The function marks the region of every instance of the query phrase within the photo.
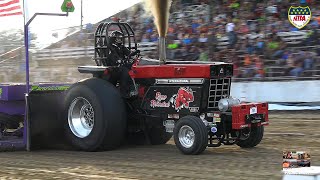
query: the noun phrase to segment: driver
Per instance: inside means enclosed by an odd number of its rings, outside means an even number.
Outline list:
[[[119,31],[114,31],[110,34],[110,38],[111,48],[110,46],[111,54],[111,61],[115,64],[120,63],[117,61],[122,61],[121,64],[124,64],[124,62],[127,56],[131,53],[129,49],[123,45],[123,33]]]
[[[131,52],[123,43],[123,33],[119,31],[113,31],[110,35],[110,41],[111,45],[110,49],[111,51],[110,58],[111,62],[115,65],[120,63],[119,69],[120,91],[123,97],[128,98],[129,96],[129,82],[131,81],[131,77],[129,75],[129,71],[131,67],[132,64],[126,61],[126,59],[128,59],[140,52],[139,50],[136,51],[132,53]]]

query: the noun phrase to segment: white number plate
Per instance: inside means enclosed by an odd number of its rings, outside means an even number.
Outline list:
[[[250,114],[256,114],[257,112],[257,107],[251,107],[250,110]]]

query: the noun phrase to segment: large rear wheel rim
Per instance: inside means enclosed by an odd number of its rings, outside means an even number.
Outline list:
[[[186,125],[185,125],[181,127],[178,134],[178,138],[181,145],[185,148],[189,148],[193,146],[195,139],[195,134],[193,130],[190,126]]]
[[[79,138],[83,138],[87,137],[91,133],[94,126],[94,110],[92,106],[87,99],[86,99],[82,97],[76,97],[78,98],[74,99],[69,107],[68,114],[68,121],[69,127],[73,134]]]

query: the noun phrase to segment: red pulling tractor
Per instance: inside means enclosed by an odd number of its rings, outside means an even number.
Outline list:
[[[58,88],[47,92],[34,90],[29,93],[27,99],[27,149],[35,149],[45,143],[51,145],[56,142],[65,140],[77,149],[87,151],[111,150],[116,148],[126,141],[137,143],[147,143],[155,145],[164,144],[174,137],[174,141],[179,150],[185,154],[200,154],[208,147],[217,147],[221,145],[237,145],[244,148],[250,148],[259,144],[263,137],[264,125],[268,125],[268,103],[242,103],[237,99],[230,97],[231,79],[233,72],[233,64],[219,62],[175,61],[165,61],[165,55],[160,53],[160,60],[153,60],[140,57],[133,29],[127,23],[117,22],[111,23],[101,23],[95,33],[95,58],[96,66],[84,66],[78,67],[79,72],[93,74],[92,78],[82,80],[70,86],[67,90]],[[114,47],[112,43],[115,30],[122,34],[121,39],[116,39],[129,51],[118,61],[113,61],[115,56],[114,50],[119,47]],[[129,93],[125,96],[121,93],[126,87]],[[129,81],[122,77],[127,74]],[[124,67],[128,68],[128,72],[123,71]],[[165,48],[164,43],[159,46]],[[165,53],[163,49],[159,52]]]
[[[237,99],[230,97],[231,79],[233,72],[233,64],[218,62],[204,62],[169,61],[161,63],[157,60],[146,59],[139,57],[139,53],[133,57],[129,54],[125,60],[120,61],[117,66],[110,66],[109,58],[112,54],[112,49],[110,41],[110,31],[116,29],[123,34],[123,44],[130,50],[138,50],[133,29],[126,23],[117,22],[115,23],[103,23],[99,25],[95,33],[95,60],[98,66],[83,66],[78,68],[80,73],[91,73],[93,78],[83,80],[71,86],[67,92],[65,99],[65,106],[68,115],[66,128],[68,137],[72,145],[82,150],[89,151],[112,149],[117,147],[126,139],[137,142],[144,141],[154,144],[165,144],[173,135],[175,144],[183,154],[200,154],[208,147],[217,147],[222,144],[227,145],[235,144],[243,148],[250,148],[259,144],[263,138],[264,126],[268,124],[268,103],[242,103]],[[130,66],[129,73],[132,81],[127,85],[130,89],[130,96],[125,98],[120,95],[117,75],[120,67],[125,65],[121,61]]]

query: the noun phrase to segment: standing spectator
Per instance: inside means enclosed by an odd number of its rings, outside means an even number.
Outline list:
[[[207,51],[204,50],[204,48],[200,48],[200,55],[199,60],[202,61],[208,61],[208,55]]]
[[[214,53],[218,51],[217,46],[217,39],[214,33],[212,32],[214,31],[209,31],[208,34],[208,38],[207,42],[209,50],[209,58],[212,59],[213,59],[213,57]]]
[[[229,45],[230,48],[233,48],[236,42],[236,35],[234,31],[235,27],[235,25],[232,21],[230,17],[228,20],[228,22],[226,26],[226,32],[228,37]]]
[[[194,19],[192,21],[192,33],[197,33],[197,29],[200,25],[199,21],[200,23],[200,20]]]

